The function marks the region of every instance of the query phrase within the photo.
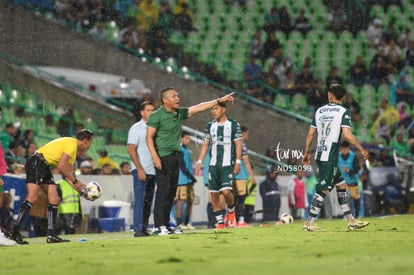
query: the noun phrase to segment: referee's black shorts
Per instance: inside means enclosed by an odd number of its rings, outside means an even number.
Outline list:
[[[44,158],[42,154],[36,152],[28,158],[25,165],[26,175],[26,183],[34,183],[39,185],[42,184],[56,184],[52,175],[51,168]]]

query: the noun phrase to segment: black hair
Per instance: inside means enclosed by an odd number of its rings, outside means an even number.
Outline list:
[[[186,131],[182,131],[181,136],[182,137],[186,136],[187,135],[191,135],[190,132]]]
[[[94,135],[92,131],[88,129],[83,129],[79,131],[76,137],[79,140],[83,140],[85,139],[90,140]]]
[[[140,104],[140,106],[139,110],[142,111],[144,110],[147,105],[152,105],[153,107],[153,105],[152,101],[148,101],[150,100],[146,101],[145,101]]]
[[[340,147],[346,148],[350,147],[350,143],[348,141],[344,140],[343,140],[340,145]]]
[[[346,90],[342,85],[338,84],[333,84],[329,87],[328,91],[334,95],[336,99],[340,100],[341,99],[345,96],[346,92]]]
[[[161,90],[160,93],[159,98],[160,96],[160,100],[162,104],[164,103],[162,98],[163,98],[164,93],[171,90],[175,90],[172,86],[168,86],[170,87],[167,87]]]
[[[246,126],[241,126],[241,132],[247,132],[248,131],[248,127]]]

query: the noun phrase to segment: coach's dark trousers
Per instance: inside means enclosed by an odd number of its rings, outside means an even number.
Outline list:
[[[179,172],[179,163],[181,156],[181,152],[174,152],[173,154],[161,157],[162,170],[156,169],[156,185],[157,185],[155,202],[154,209],[154,226],[157,228],[161,226],[169,227],[169,221],[170,213],[177,188]]]

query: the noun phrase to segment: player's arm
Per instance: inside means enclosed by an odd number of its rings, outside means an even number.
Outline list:
[[[257,183],[254,173],[254,172],[251,165],[248,155],[247,154],[242,156],[242,159],[248,172],[250,179],[253,185],[256,185]]]
[[[154,137],[156,133],[157,129],[154,128],[148,125],[147,124],[146,140],[147,146],[149,150],[153,160],[154,167],[159,170],[163,169],[162,168],[161,161],[156,151],[154,141]]]
[[[241,164],[242,148],[243,139],[241,138],[238,139],[234,141],[235,145],[236,162],[233,171],[236,175],[240,173]]]
[[[302,162],[305,165],[310,165],[311,155],[310,151],[313,140],[316,133],[316,128],[312,127],[310,127],[308,133],[306,137],[305,149],[304,156]]]
[[[220,103],[233,103],[234,101],[233,93],[231,93],[219,98],[205,102],[200,103],[196,105],[189,107],[188,113],[188,117],[191,117],[196,114],[210,109]]]
[[[342,127],[342,129],[343,135],[346,141],[348,142],[358,150],[362,155],[364,159],[364,160],[368,159],[368,153],[356,139],[354,135],[352,133],[351,128],[347,127]]]
[[[146,179],[146,174],[139,160],[139,157],[137,151],[137,145],[133,144],[128,144],[127,146],[129,155],[132,161],[137,169],[138,177],[141,181],[145,181]]]
[[[73,166],[73,165],[69,163],[69,162],[71,158],[67,153],[62,153],[60,160],[57,166],[61,173],[65,178],[66,180],[72,187],[74,189],[81,194],[84,190],[84,185],[81,181],[77,179],[74,173]]]
[[[204,140],[204,143],[203,143],[201,148],[199,157],[197,163],[197,170],[201,169],[202,164],[205,157],[208,151],[210,143],[209,140]]]

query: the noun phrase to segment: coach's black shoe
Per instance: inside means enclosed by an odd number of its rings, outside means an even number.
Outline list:
[[[70,240],[63,239],[58,236],[49,235],[47,238],[47,241],[45,242],[50,243],[55,243],[70,242]]]
[[[173,227],[168,227],[167,229],[170,233],[171,234],[182,234],[183,232],[181,229]]]
[[[145,231],[146,232],[142,231],[135,231],[134,236],[135,237],[146,237],[150,235],[149,233]]]
[[[12,231],[7,237],[12,240],[13,240],[18,244],[23,245],[25,245],[30,244],[28,242],[24,240],[22,234],[21,236],[20,232],[16,231]]]

